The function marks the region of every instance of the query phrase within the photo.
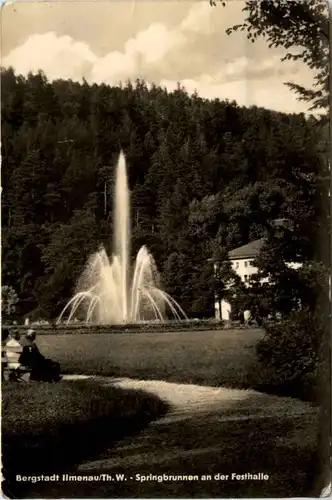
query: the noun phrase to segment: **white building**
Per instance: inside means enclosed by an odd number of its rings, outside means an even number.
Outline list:
[[[228,254],[232,267],[239,276],[243,282],[250,286],[249,281],[250,277],[259,271],[253,264],[254,260],[258,257],[262,248],[264,242],[264,238],[260,239],[256,240],[235,249],[231,250]],[[216,299],[215,304],[215,318],[219,320],[230,320],[231,305],[223,299],[220,304]],[[289,263],[288,266],[295,268],[301,267],[301,263]],[[214,264],[216,270],[217,264]]]

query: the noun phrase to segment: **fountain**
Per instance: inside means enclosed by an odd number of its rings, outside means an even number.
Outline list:
[[[121,151],[119,158],[116,171],[114,210],[115,229],[114,234],[114,253],[110,260],[105,250],[101,248],[98,252],[91,256],[85,269],[78,282],[76,293],[67,304],[58,318],[59,324],[68,312],[67,324],[77,320],[77,315],[84,316],[86,323],[103,324],[112,324],[135,323],[154,320],[165,321],[167,309],[176,320],[187,319],[186,314],[174,299],[160,288],[158,271],[153,257],[145,246],[141,247],[137,255],[131,281],[130,276],[130,222],[129,193],[125,157]]]

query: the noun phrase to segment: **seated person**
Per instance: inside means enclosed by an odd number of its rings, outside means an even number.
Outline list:
[[[1,367],[2,379],[4,379],[5,369],[7,366],[7,359],[5,347],[9,337],[9,331],[6,327],[5,329],[2,329],[1,342],[1,346],[2,350],[1,355]]]
[[[20,359],[23,350],[20,341],[20,335],[17,330],[13,330],[8,332],[7,341],[2,340],[3,348],[2,346],[3,358],[5,361],[5,365],[2,370],[3,376],[5,366],[9,369],[9,380],[17,379],[15,373],[21,370],[22,366]]]
[[[6,342],[4,346],[4,352],[7,360],[8,366],[11,366],[13,368],[18,368],[21,364],[19,360],[20,356],[22,352],[22,346],[20,342],[20,333],[16,330],[12,330],[14,331],[10,332]]]
[[[51,360],[46,358],[41,354],[35,341],[36,337],[36,334],[34,330],[29,330],[21,341],[21,345],[23,349],[20,358],[20,363],[25,366],[29,367],[31,370],[30,380],[49,382],[57,382],[61,380],[59,363],[54,362]]]

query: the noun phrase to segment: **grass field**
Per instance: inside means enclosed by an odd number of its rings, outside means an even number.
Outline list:
[[[41,350],[46,356],[53,358],[59,362],[64,373],[77,373],[135,377],[143,379],[160,379],[170,381],[201,384],[216,386],[222,385],[232,387],[252,387],[263,382],[264,377],[261,366],[257,362],[254,348],[257,341],[262,335],[262,330],[257,329],[235,330],[155,333],[88,334],[40,335],[37,340]]]
[[[70,373],[133,377],[141,379],[152,379],[183,383],[240,388],[253,388],[265,392],[301,398],[306,400],[315,401],[317,396],[315,377],[310,374],[296,384],[280,384],[269,369],[258,362],[255,350],[255,346],[265,333],[260,329],[226,329],[220,330],[170,332],[157,333],[153,332],[103,333],[40,335],[37,340],[42,352],[47,356],[59,361],[63,373]]]

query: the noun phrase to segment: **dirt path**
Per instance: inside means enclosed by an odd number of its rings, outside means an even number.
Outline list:
[[[315,418],[316,410],[313,406],[300,400],[269,395],[250,390],[245,390],[209,387],[187,384],[179,384],[162,381],[150,381],[125,378],[95,377],[104,385],[110,385],[121,388],[143,390],[156,395],[170,404],[170,410],[167,415],[153,422],[139,436],[123,441],[114,449],[110,449],[97,459],[80,465],[79,471],[108,470],[118,467],[131,468],[146,464],[154,465],[161,464],[165,466],[173,461],[214,454],[224,448],[224,443],[219,441],[221,437],[219,430],[227,424],[239,427],[256,425],[255,422],[265,422],[265,432],[269,425],[269,420],[275,425],[276,421],[285,423],[285,432],[280,431],[275,436],[275,444],[290,446],[295,442],[299,448],[308,446],[308,439],[304,439],[305,433],[299,422],[309,417]],[[297,422],[292,430],[286,429],[290,421]],[[65,376],[67,380],[79,378],[75,376]],[[155,453],[158,448],[162,447],[162,453]],[[181,436],[180,427],[185,431]],[[169,434],[165,440],[165,432]]]

